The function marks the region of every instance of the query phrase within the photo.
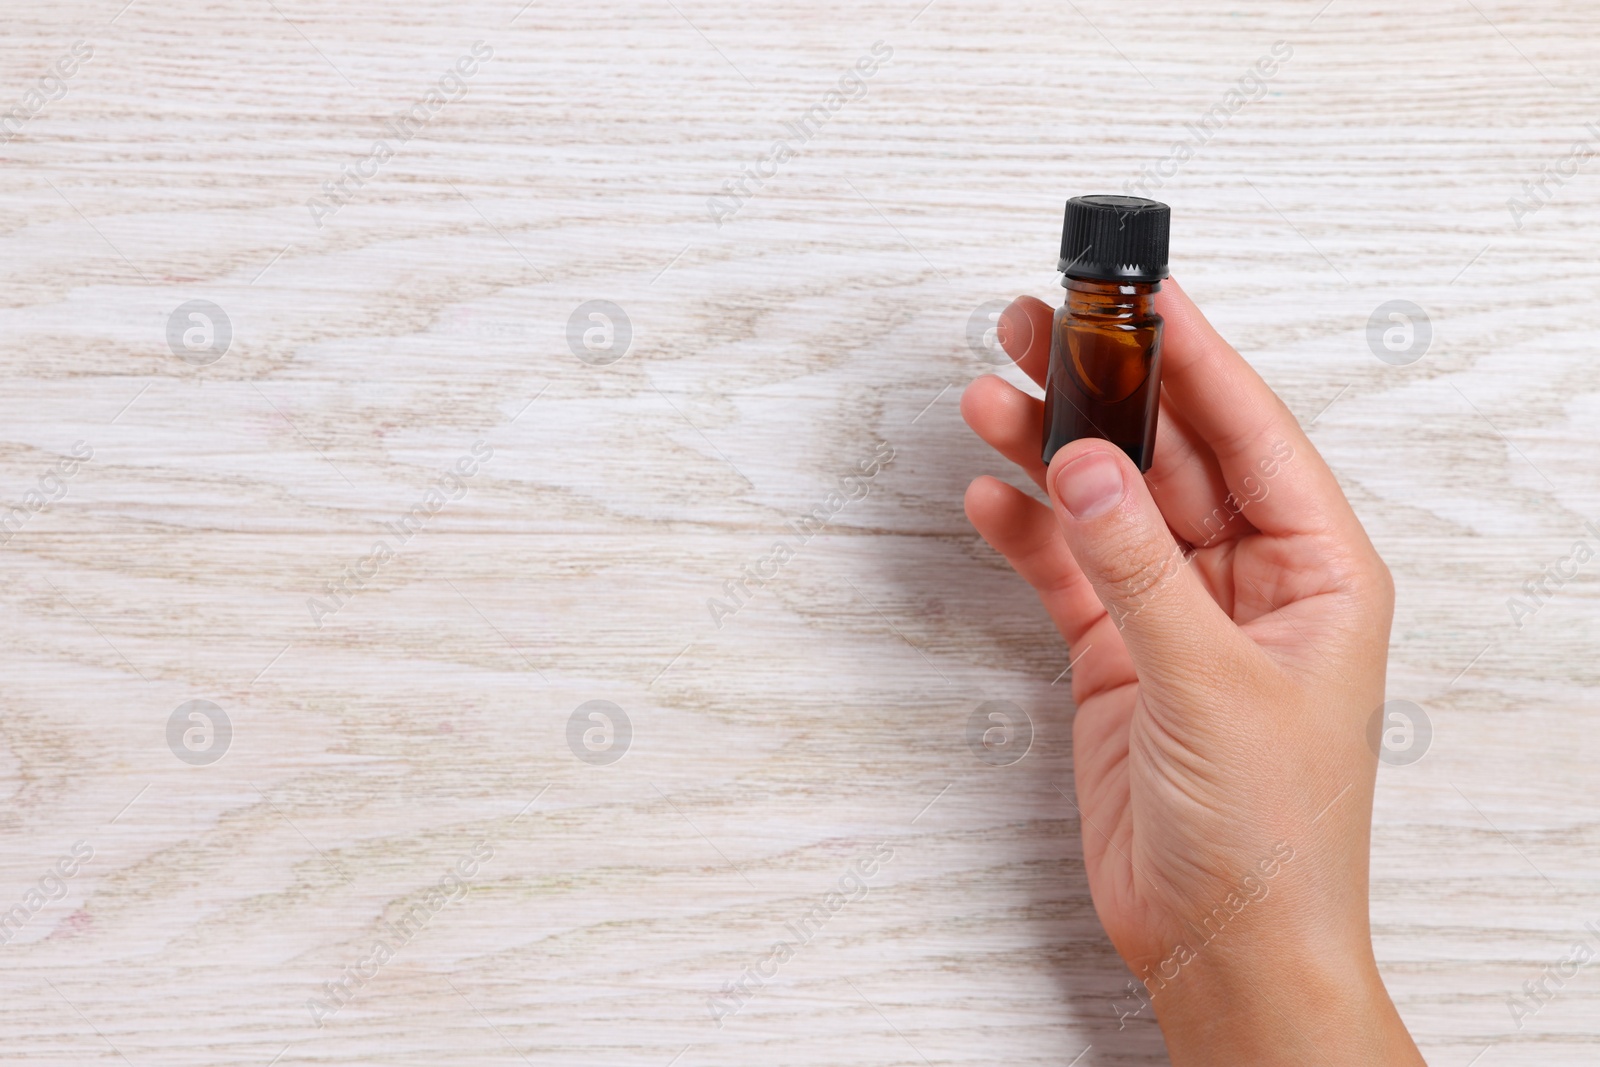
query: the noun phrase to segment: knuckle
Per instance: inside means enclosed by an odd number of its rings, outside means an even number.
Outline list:
[[[1103,598],[1124,606],[1143,606],[1155,598],[1164,585],[1180,571],[1184,560],[1176,545],[1162,546],[1149,539],[1138,539],[1117,546],[1101,563],[1095,582]]]
[[[1385,615],[1392,614],[1395,599],[1395,584],[1393,576],[1387,564],[1380,558],[1374,556],[1371,572],[1370,588],[1374,605],[1379,612]]]

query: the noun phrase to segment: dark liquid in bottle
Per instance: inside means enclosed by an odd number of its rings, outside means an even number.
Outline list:
[[[1159,373],[1162,318],[1154,311],[1154,295],[1160,283],[1131,284],[1066,278],[1067,301],[1055,314],[1045,400],[1043,458],[1047,465],[1060,447],[1073,440],[1090,437],[1109,440],[1123,449],[1141,472],[1148,470],[1153,454],[1159,404]]]

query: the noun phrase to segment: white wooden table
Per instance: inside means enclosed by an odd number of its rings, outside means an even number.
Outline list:
[[[992,365],[967,339],[973,313],[1022,291],[1053,299],[1062,200],[1121,188],[1155,165],[1175,214],[1175,272],[1296,411],[1338,473],[1398,579],[1389,695],[1424,707],[1434,734],[1424,759],[1380,774],[1373,859],[1374,933],[1390,988],[1433,1065],[1591,1064],[1600,1058],[1600,966],[1579,971],[1518,1030],[1507,1003],[1600,921],[1598,560],[1577,567],[1518,628],[1507,603],[1600,521],[1599,162],[1570,156],[1600,112],[1592,3],[1278,1],[1250,4],[807,4],[430,2],[378,7],[317,0],[65,0],[5,11],[0,330],[0,538],[0,910],[0,1059],[25,1065],[615,1065],[1156,1064],[1165,1058],[1149,1012],[1118,1024],[1127,975],[1094,920],[1073,811],[1066,657],[1039,606],[963,520],[962,487],[997,464],[958,419],[959,388]],[[966,743],[973,710],[1001,699],[1032,718],[1032,748],[1009,767],[980,762]],[[1368,316],[1393,299],[1424,308],[1432,339],[1413,363],[1382,362],[1368,343]],[[1173,150],[1280,40],[1293,52],[1190,155]],[[894,457],[845,499],[828,497],[882,443]],[[1544,201],[1516,221],[1508,202],[1546,171]],[[586,718],[593,700],[622,708],[632,733]],[[573,314],[597,299],[623,309],[607,324]]]

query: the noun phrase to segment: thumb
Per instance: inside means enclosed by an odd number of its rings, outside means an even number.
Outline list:
[[[1172,683],[1176,688],[1191,689],[1196,678],[1211,675],[1219,650],[1236,632],[1232,619],[1220,608],[1193,573],[1139,472],[1119,447],[1102,440],[1078,440],[1060,449],[1050,465],[1047,485],[1067,546],[1120,632],[1141,683]]]

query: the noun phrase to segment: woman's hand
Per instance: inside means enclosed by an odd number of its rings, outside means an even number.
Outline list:
[[[1122,958],[1145,985],[1175,1064],[1422,1064],[1377,974],[1368,925],[1368,851],[1376,760],[1367,725],[1382,702],[1394,588],[1388,573],[1327,466],[1273,391],[1211,327],[1174,281],[1167,281],[1156,300],[1165,321],[1160,422],[1152,467],[1143,478],[1119,448],[1105,441],[1076,441],[1061,449],[1047,471],[1041,463],[1042,403],[993,376],[974,381],[962,399],[963,416],[978,435],[1047,490],[1052,507],[992,477],[979,478],[966,491],[966,512],[979,532],[1034,587],[1068,644],[1073,668],[1075,784],[1089,884],[1098,915]],[[1049,354],[1052,311],[1038,300],[1023,296],[1000,317],[1004,349],[1042,386]]]

